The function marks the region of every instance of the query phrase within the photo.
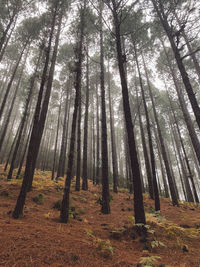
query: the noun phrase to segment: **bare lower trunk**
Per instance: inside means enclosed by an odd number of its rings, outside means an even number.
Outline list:
[[[118,16],[116,3],[115,0],[112,0],[113,9],[112,9],[114,21],[115,29],[116,42],[117,54],[118,64],[121,82],[122,90],[123,102],[124,114],[128,139],[129,149],[130,160],[132,172],[134,192],[134,200],[135,222],[137,223],[141,223],[145,224],[146,222],[144,210],[142,190],[140,172],[138,159],[137,154],[135,139],[132,120],[129,100],[129,96],[127,83],[122,52],[120,33],[120,24]]]

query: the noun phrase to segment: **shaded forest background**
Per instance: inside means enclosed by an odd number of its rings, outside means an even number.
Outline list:
[[[200,193],[200,144],[199,140],[200,120],[199,96],[200,70],[198,57],[200,49],[199,42],[199,1],[170,0],[128,1],[123,0],[99,1],[74,1],[58,0],[38,1],[0,0],[0,125],[0,161],[8,175],[6,180],[23,179],[15,208],[12,214],[15,219],[22,216],[27,193],[31,191],[35,169],[50,171],[52,180],[58,180],[66,175],[66,179],[60,213],[61,222],[68,222],[71,180],[75,178],[75,191],[88,190],[88,179],[95,185],[102,185],[102,195],[100,201],[102,214],[110,214],[110,187],[116,194],[119,188],[128,188],[130,192],[134,192],[134,214],[136,224],[146,224],[142,193],[148,192],[150,198],[154,200],[155,211],[160,211],[160,196],[170,197],[174,206],[178,206],[180,201],[199,203]]]

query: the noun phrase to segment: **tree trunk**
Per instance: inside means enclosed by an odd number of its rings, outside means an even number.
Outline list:
[[[140,110],[139,104],[138,106],[138,114],[140,130],[142,143],[143,152],[144,156],[146,171],[147,178],[148,184],[148,189],[149,195],[151,199],[154,199],[153,185],[152,180],[152,176],[150,163],[146,143],[142,121]],[[137,93],[137,103],[139,103],[138,92]]]
[[[193,54],[193,50],[187,35],[184,29],[183,28],[182,34],[185,40],[189,53],[194,65],[198,78],[199,82],[200,85],[200,66],[196,56],[194,52]],[[175,11],[175,16],[178,22],[180,29],[181,27],[181,23]]]
[[[154,124],[155,124],[153,119],[151,118],[154,134],[156,142],[158,154],[161,168],[162,175],[164,187],[165,193],[165,197],[168,198],[169,198],[169,193],[168,186],[165,173],[163,163],[161,155],[162,156],[161,148],[158,135],[157,136],[157,132]]]
[[[69,103],[69,96],[71,89],[71,82],[72,81],[68,80],[67,90],[67,94],[65,102],[64,120],[63,127],[62,137],[61,146],[60,154],[59,159],[57,173],[57,178],[55,179],[58,179],[58,177],[64,177],[65,172],[66,154],[67,138],[66,140],[67,126],[67,118]]]
[[[115,30],[116,43],[117,53],[118,64],[121,82],[122,89],[123,103],[124,113],[126,125],[127,137],[128,135],[129,150],[131,166],[133,179],[134,193],[134,203],[135,219],[135,223],[141,223],[145,224],[146,222],[144,210],[142,190],[140,173],[135,141],[135,138],[133,130],[133,126],[130,107],[128,89],[125,71],[124,68],[124,64],[122,52],[120,33],[120,24],[118,16],[116,3],[115,0],[112,0],[112,4],[113,6],[112,10],[113,14]]]
[[[81,104],[82,98],[81,100],[81,95],[80,93],[79,100],[79,104],[78,102],[79,107],[78,112],[77,131],[77,157],[76,174],[76,184],[75,189],[76,191],[80,191],[80,185],[81,169],[81,119],[82,111]]]
[[[58,137],[60,125],[60,121],[61,107],[61,100],[60,102],[58,112],[57,128],[56,133],[56,137],[54,149],[53,164],[52,170],[52,174],[51,179],[54,180],[55,173],[56,159],[57,151]]]
[[[185,189],[183,180],[185,179],[182,177],[186,175],[186,173],[182,172],[181,174],[181,170],[179,165],[179,161],[181,162],[182,160],[183,159],[179,157],[179,160],[178,159],[176,148],[178,148],[175,145],[175,140],[174,131],[171,120],[170,116],[168,116],[169,118],[170,123],[169,121],[169,123],[170,129],[172,133],[171,140],[173,149],[176,162],[176,166],[177,166],[180,179],[182,187],[183,194],[186,201],[187,201],[187,197]]]
[[[16,23],[16,19],[15,22],[9,34],[9,35],[6,40],[4,45],[3,46],[1,50],[0,48],[0,63],[2,60],[4,55],[10,39],[14,30]]]
[[[12,125],[9,130],[9,134],[7,138],[7,141],[5,142],[4,149],[3,148],[2,152],[0,156],[1,156],[0,162],[1,164],[5,162],[4,161],[5,155],[8,153],[6,153],[8,149],[8,146],[12,138],[13,130],[16,126],[16,119],[18,114],[16,113],[14,116],[14,118],[12,122]],[[10,154],[9,155],[10,157]]]
[[[4,169],[4,173],[6,171],[11,158],[11,156],[13,152],[14,146],[15,148],[16,141],[18,137],[21,125],[21,122],[18,128],[17,132],[11,146],[7,159]],[[9,137],[8,141],[10,139]]]
[[[10,120],[11,116],[14,106],[18,92],[19,91],[22,78],[24,69],[27,59],[29,51],[29,49],[28,49],[23,65],[21,70],[17,84],[15,90],[14,94],[10,107],[9,112],[7,116],[7,118],[5,118],[5,122],[3,123],[4,127],[1,135],[0,142],[0,151],[1,151],[4,139],[6,135],[7,130]],[[13,152],[15,153],[15,151]],[[13,155],[15,156],[17,155]]]
[[[185,155],[187,158],[187,156],[184,151],[185,151],[184,145],[183,142],[180,131],[178,123],[176,118],[175,113],[172,106],[171,99],[169,94],[168,92],[168,96],[174,121],[175,123],[178,134],[178,136],[175,130],[175,128],[173,132],[172,133],[174,134],[174,138],[177,149],[177,150],[179,157],[181,165],[184,181],[186,190],[187,200],[187,201],[191,202],[195,202],[194,201],[192,193],[189,182],[188,178],[186,174],[187,173],[181,155],[180,146],[178,141],[178,137],[179,136],[179,140],[181,144],[182,149]]]
[[[13,214],[13,217],[17,219],[21,217],[23,213],[23,209],[25,202],[27,191],[31,189],[34,174],[35,166],[39,150],[40,145],[45,123],[48,107],[49,100],[52,86],[54,72],[57,54],[60,32],[61,28],[62,16],[62,11],[59,19],[59,23],[57,32],[56,37],[54,49],[51,61],[51,65],[49,70],[49,74],[45,94],[44,94],[44,86],[46,81],[47,73],[50,57],[51,48],[53,36],[56,20],[58,6],[54,9],[53,15],[50,34],[48,43],[48,47],[46,51],[46,57],[42,77],[38,99],[34,116],[34,120],[33,127],[30,139],[26,164],[24,177],[22,185]],[[42,98],[43,99],[42,108],[41,106]],[[44,99],[42,96],[44,95]]]
[[[113,108],[113,104],[111,98],[111,83],[110,78],[109,63],[108,65],[108,92],[109,102],[110,120],[111,138],[112,153],[112,157],[113,175],[113,192],[117,193],[118,192],[117,188],[118,184],[118,163],[117,158],[116,143],[115,130],[114,123]]]
[[[150,155],[151,163],[151,167],[153,183],[153,187],[155,202],[155,209],[156,211],[160,210],[160,202],[158,188],[156,174],[155,158],[154,153],[152,138],[151,131],[151,127],[149,117],[148,110],[146,102],[145,96],[142,79],[140,69],[137,55],[137,51],[136,46],[134,46],[135,50],[135,55],[138,72],[139,76],[140,84],[142,95],[143,102],[145,113],[147,126],[147,130],[149,145]],[[144,58],[142,54],[143,62],[144,64]]]
[[[95,139],[96,141],[95,134],[95,118],[94,113],[95,115],[94,110],[94,96],[93,94],[92,110],[92,122],[93,130],[92,128],[93,133],[92,138],[93,136],[93,175],[92,173],[93,181],[93,185],[95,185],[96,179],[96,144]]]
[[[20,177],[24,161],[27,151],[29,142],[30,140],[31,133],[33,124],[33,120],[32,119],[32,123],[31,123],[27,139],[25,143],[24,148],[21,159],[19,164],[18,171],[16,177],[16,179],[20,179]]]
[[[89,102],[89,95],[90,91],[89,84],[89,65],[88,52],[87,50],[87,55],[86,72],[86,97],[85,110],[84,127],[84,135],[83,152],[83,163],[82,180],[83,178],[82,185],[82,189],[84,190],[88,190],[88,174],[87,170],[88,166],[88,145],[88,120]],[[88,47],[88,44],[87,45]],[[88,51],[88,48],[87,49]]]
[[[86,0],[84,0],[84,6],[82,6],[80,12],[81,12],[80,29],[80,36],[78,42],[77,48],[78,53],[77,58],[76,69],[75,88],[76,92],[74,105],[74,109],[72,121],[72,126],[70,144],[68,159],[68,164],[67,173],[64,190],[60,215],[61,220],[63,223],[67,223],[69,218],[69,199],[70,189],[73,171],[74,158],[74,154],[76,131],[77,117],[78,113],[79,103],[81,92],[81,83],[82,73],[83,51],[83,44],[84,34],[85,22],[85,18]]]
[[[16,143],[12,158],[12,159],[9,171],[7,178],[7,180],[11,180],[12,178],[12,174],[14,169],[16,157],[18,152],[19,147],[22,135],[24,128],[28,115],[29,106],[33,92],[35,81],[41,57],[41,50],[40,52],[36,66],[33,77],[30,80],[30,86],[27,99],[26,100],[24,112],[22,117],[20,129],[18,137]]]
[[[165,14],[163,4],[161,0],[158,0],[158,5],[156,1],[157,0],[151,0],[154,6],[156,12],[167,35],[173,51],[179,70],[189,99],[199,128],[200,130],[200,108],[197,101],[196,96],[194,92],[188,76],[188,74],[183,63],[183,59],[181,58],[180,51],[176,44],[173,36],[173,32],[169,24],[166,13]]]
[[[167,157],[167,153],[162,134],[158,118],[155,106],[154,100],[150,83],[148,73],[145,62],[144,63],[145,73],[146,75],[148,87],[153,109],[154,117],[156,122],[160,144],[163,158],[165,165],[167,176],[169,184],[170,191],[173,205],[177,205],[178,207],[178,200],[176,194],[175,187],[174,189],[173,177],[170,168],[169,162]]]
[[[20,63],[25,50],[28,44],[28,41],[24,46],[22,50],[19,58],[16,64],[12,73],[12,75],[9,82],[7,86],[6,92],[4,96],[3,100],[1,104],[0,113],[0,121],[2,117],[2,116],[5,106],[8,96],[14,80],[18,67]],[[1,146],[0,148],[1,150]]]
[[[16,16],[17,15],[15,11],[13,11],[13,13],[11,17],[10,16],[10,20],[5,30],[4,30],[0,39],[0,52],[2,51],[5,41],[6,43],[6,39],[9,29],[10,31],[10,28],[14,21]]]
[[[182,112],[183,112],[184,119],[193,145],[199,164],[200,166],[200,144],[196,133],[194,129],[193,123],[190,116],[186,106],[184,98],[181,91],[181,88],[179,88],[179,85],[174,71],[170,63],[170,60],[167,54],[165,47],[163,45],[165,52],[165,54],[167,58],[168,64],[170,71],[175,87],[178,97]]]
[[[102,114],[101,121],[101,137],[102,137],[101,141],[101,145],[102,151],[101,150],[102,162],[102,205],[101,209],[102,213],[107,214],[111,213],[110,212],[109,197],[109,191],[108,170],[108,157],[107,136],[107,130],[106,113],[105,92],[104,71],[104,55],[103,34],[103,26],[102,17],[103,5],[100,0],[100,66],[101,70],[100,73],[101,93],[101,116]]]
[[[98,87],[98,83],[96,83],[96,102],[97,100],[96,107],[96,115],[97,131],[97,139],[96,137],[97,142],[96,159],[96,184],[99,185],[100,181],[100,165],[101,167],[100,160],[100,134],[99,127],[100,129],[99,124],[99,102]]]

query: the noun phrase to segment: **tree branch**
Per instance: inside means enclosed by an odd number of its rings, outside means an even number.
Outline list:
[[[181,57],[181,60],[185,59],[185,58],[194,54],[200,51],[200,47],[199,46],[196,50],[191,53],[184,55],[186,56]]]

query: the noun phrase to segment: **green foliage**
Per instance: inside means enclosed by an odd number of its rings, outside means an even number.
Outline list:
[[[17,35],[19,40],[25,43],[26,42],[37,39],[39,36],[41,30],[43,26],[41,19],[37,17],[29,17],[31,18],[24,19],[20,25],[17,29]]]
[[[76,209],[75,206],[70,206],[69,211],[69,218],[80,220],[80,218],[78,216],[79,214]]]
[[[74,49],[72,45],[73,44],[65,43],[60,47],[57,60],[58,64],[59,63],[69,64],[72,59],[73,59],[74,55]]]
[[[95,236],[92,230],[90,229],[85,229],[85,233],[90,237],[93,239],[94,244],[96,244],[98,249],[99,249],[103,256],[107,257],[113,255],[113,254],[115,250],[115,249],[112,245],[109,239],[105,240],[104,240],[100,238],[95,237]]]
[[[87,199],[81,196],[78,197],[80,198],[78,198],[80,202],[85,203],[87,203]]]
[[[80,215],[84,215],[86,212],[87,211],[83,208],[80,208],[78,211],[78,212]]]
[[[33,201],[38,204],[44,204],[45,200],[45,195],[41,193],[40,193],[31,199],[33,200]]]
[[[158,247],[166,247],[165,244],[155,239],[155,241],[154,239],[151,243],[151,247],[153,248]]]
[[[134,216],[128,216],[128,218],[129,222],[133,225],[135,225],[135,220]]]
[[[51,212],[47,212],[49,213],[45,213],[44,216],[46,219],[50,219],[51,217]]]
[[[93,231],[89,229],[85,229],[85,233],[89,236],[94,237],[94,235]]]
[[[154,265],[154,263],[155,263],[162,258],[158,256],[150,256],[148,257],[142,257],[140,258],[140,262],[138,263],[142,264],[143,267],[150,267]]]
[[[60,211],[61,210],[62,200],[59,200],[54,203],[53,208],[59,210]]]
[[[109,256],[114,254],[115,249],[111,244],[110,240],[104,240],[99,238],[98,237],[95,241],[98,247],[98,248],[104,256]]]
[[[116,228],[111,231],[110,234],[111,238],[116,239],[114,240],[119,240],[124,234],[126,230],[124,227],[119,227],[121,228]]]
[[[152,207],[150,207],[149,212],[151,213],[146,213],[147,220],[151,221],[157,221],[158,223],[162,222],[166,222],[166,219],[162,216],[160,211],[154,211],[156,210]],[[155,220],[154,219],[155,217]]]

